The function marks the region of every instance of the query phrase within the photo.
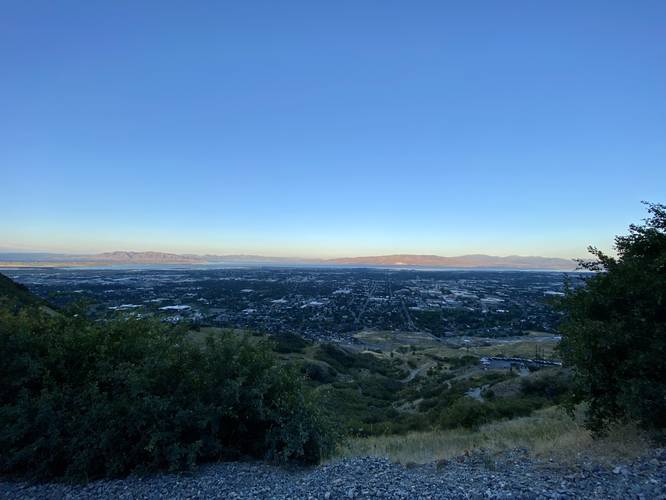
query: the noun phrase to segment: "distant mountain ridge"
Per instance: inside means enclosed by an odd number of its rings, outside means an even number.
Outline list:
[[[461,268],[500,268],[523,269],[545,269],[570,270],[576,267],[575,261],[559,258],[551,258],[536,256],[524,256],[512,255],[503,257],[480,254],[465,255],[449,257],[430,255],[396,254],[395,255],[343,258],[329,260],[338,264],[367,265],[411,266]]]
[[[149,251],[145,252],[121,251],[115,251],[92,255],[88,255],[84,258],[105,262],[132,263],[144,264],[165,263],[184,264],[189,263],[194,264],[206,262],[205,258],[199,256],[187,255],[182,255],[169,253]]]
[[[353,257],[326,259],[278,257],[236,254],[230,255],[200,255],[157,252],[114,251],[90,255],[24,254],[25,258],[20,258],[20,253],[0,254],[0,265],[15,264],[49,264],[65,266],[131,264],[157,265],[162,264],[175,265],[179,264],[196,265],[223,263],[269,264],[336,265],[367,267],[418,267],[441,268],[486,269],[562,270],[573,270],[576,266],[575,260],[535,256],[524,256],[512,255],[504,257],[481,254],[475,254],[449,257],[434,255],[400,254],[377,256]],[[37,255],[43,256],[40,260]]]

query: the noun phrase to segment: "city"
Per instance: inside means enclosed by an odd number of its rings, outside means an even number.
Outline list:
[[[62,307],[79,304],[90,317],[97,319],[124,317],[154,317],[166,322],[256,330],[266,333],[295,333],[311,340],[353,342],[353,334],[363,330],[427,332],[438,337],[465,336],[501,337],[520,335],[530,331],[555,333],[559,315],[551,305],[552,298],[562,294],[566,274],[553,272],[418,270],[394,269],[276,268],[195,269],[27,269],[10,271],[8,276],[25,285],[38,295]],[[571,278],[572,287],[582,280],[575,276]]]

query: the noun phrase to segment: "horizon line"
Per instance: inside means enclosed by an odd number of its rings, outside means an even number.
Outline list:
[[[278,259],[322,260],[326,261],[346,259],[375,258],[397,257],[401,256],[420,257],[452,258],[481,256],[486,257],[507,258],[512,257],[569,260],[576,260],[582,257],[548,256],[530,253],[526,254],[517,253],[499,254],[476,251],[468,253],[446,254],[430,252],[400,252],[357,254],[346,254],[336,257],[312,256],[307,257],[295,254],[287,255],[274,255],[270,253],[261,253],[237,251],[221,252],[184,252],[157,250],[131,250],[121,249],[90,252],[80,251],[38,250],[23,250],[7,248],[0,248],[0,254],[17,254],[34,255],[45,254],[57,256],[69,256],[92,257],[114,254],[158,254],[183,257],[256,257]]]

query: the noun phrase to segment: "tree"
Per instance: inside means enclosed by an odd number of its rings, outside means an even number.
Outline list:
[[[595,434],[602,434],[612,422],[635,421],[645,429],[662,430],[666,427],[666,205],[643,202],[647,205],[649,216],[642,225],[630,225],[629,234],[616,237],[614,245],[617,257],[612,257],[593,247],[588,248],[595,260],[579,263],[581,268],[594,272],[593,276],[586,279],[585,287],[569,288],[560,304],[566,315],[561,328],[563,337],[560,348],[564,361],[574,369],[575,401],[589,401],[587,425]]]

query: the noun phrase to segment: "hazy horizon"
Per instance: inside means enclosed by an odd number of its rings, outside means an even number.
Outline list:
[[[215,256],[219,257],[230,256],[263,257],[268,257],[286,259],[323,260],[330,260],[348,258],[368,258],[373,257],[406,255],[415,256],[455,257],[468,256],[484,256],[505,258],[508,257],[537,257],[563,259],[567,260],[579,258],[581,257],[562,257],[542,255],[514,254],[494,254],[483,252],[473,252],[465,254],[440,254],[423,252],[419,253],[402,253],[392,252],[383,254],[343,255],[330,256],[320,255],[304,256],[295,254],[289,255],[278,255],[263,253],[246,253],[248,252],[234,253],[221,251],[217,252],[195,253],[188,253],[154,250],[112,249],[103,251],[85,252],[80,251],[66,252],[43,250],[19,250],[8,248],[0,247],[0,254],[50,255],[75,256],[92,256],[105,254],[122,253],[126,252],[131,253],[159,253],[185,256],[190,255],[202,257],[209,256]]]
[[[403,254],[454,256],[470,254],[584,257],[589,244],[610,252],[614,238],[647,214],[640,201],[664,202],[666,180],[666,2],[483,2],[479,4],[346,2],[327,5],[301,1],[273,4],[260,2],[176,4],[150,1],[139,4],[120,2],[105,4],[12,3],[4,7],[0,51],[7,69],[0,83],[0,100],[6,119],[0,123],[0,164],[3,189],[0,201],[0,249],[85,254],[122,250],[199,254],[251,254],[281,257],[325,258]]]

